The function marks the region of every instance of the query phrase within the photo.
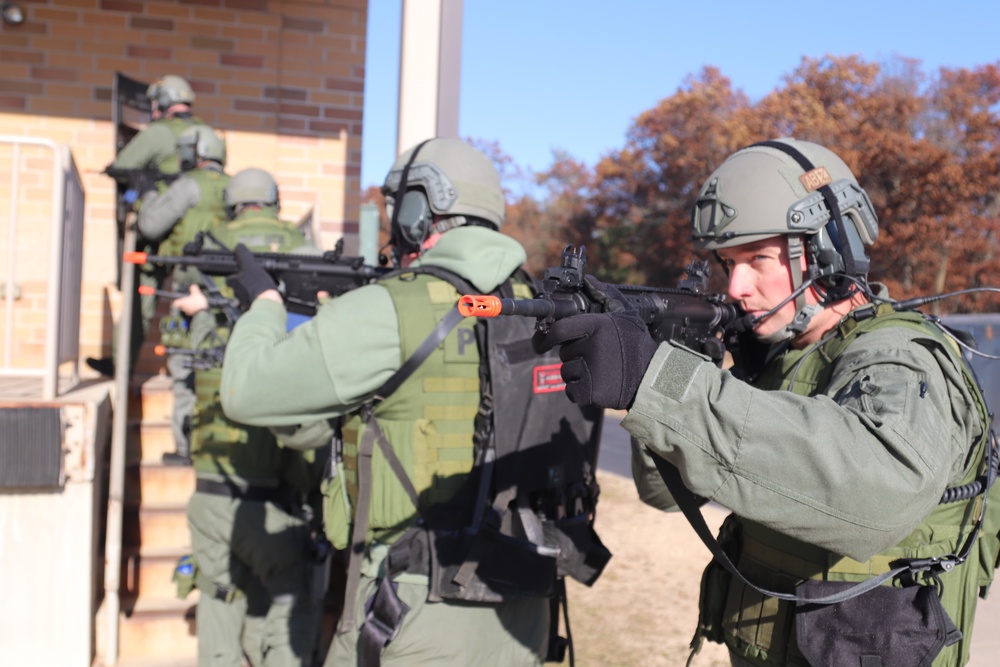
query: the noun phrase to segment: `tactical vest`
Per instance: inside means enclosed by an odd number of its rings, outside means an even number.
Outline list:
[[[535,322],[519,317],[486,322],[466,317],[397,389],[375,406],[372,415],[399,459],[420,500],[416,508],[383,455],[372,459],[373,493],[365,542],[393,543],[416,523],[456,535],[469,534],[476,508],[493,503],[492,515],[506,527],[490,526],[501,533],[510,529],[511,507],[522,504],[521,523],[537,523],[537,543],[521,542],[517,547],[533,554],[523,562],[532,562],[536,550],[546,553],[544,567],[525,566],[536,571],[538,588],[508,591],[514,595],[540,595],[555,582],[556,570],[591,585],[610,556],[592,530],[591,522],[597,497],[594,466],[603,410],[577,407],[566,399],[557,358],[536,356],[529,343]],[[402,366],[456,303],[460,295],[452,284],[432,275],[406,273],[380,281],[392,297],[400,328]],[[358,498],[358,450],[368,427],[361,415],[354,414],[343,425],[343,475],[328,482],[325,492],[328,537],[340,549],[345,545]],[[534,294],[527,283],[515,281],[508,284],[509,296],[528,299]],[[413,562],[410,571],[425,574],[438,566]],[[435,559],[447,550],[446,538],[435,540]],[[445,558],[449,567],[462,565],[461,559]],[[484,477],[489,490],[485,495],[479,486]],[[509,546],[519,538],[501,537]],[[489,350],[489,360],[481,359],[481,350]],[[490,600],[494,590],[478,600]],[[488,447],[495,459],[483,455]],[[464,547],[453,544],[455,555]]]
[[[244,425],[231,420],[223,414],[219,393],[222,372],[220,367],[209,370],[199,370],[194,374],[196,401],[192,422],[191,446],[193,466],[197,472],[239,477],[253,483],[275,483],[287,475],[290,458],[300,457],[297,452],[279,447],[274,437],[268,429]],[[304,237],[290,224],[279,220],[273,212],[248,211],[234,220],[215,228],[213,235],[230,249],[240,242],[256,252],[291,252],[305,243]],[[213,334],[200,343],[199,347],[223,345],[228,341],[229,330],[220,321]],[[224,293],[231,297],[233,291],[220,277],[217,282]]]
[[[169,148],[165,147],[164,153],[153,166],[164,174],[176,174],[180,172],[180,164],[176,149],[176,139],[188,128],[194,125],[207,127],[200,118],[187,114],[182,114],[158,119],[152,122],[166,125],[173,134],[175,141]]]
[[[792,594],[797,584],[806,578],[857,583],[890,570],[890,561],[939,557],[958,553],[981,511],[982,494],[966,500],[937,505],[927,518],[900,544],[862,563],[781,534],[755,522],[729,515],[719,532],[720,544],[746,578],[765,589]],[[696,635],[727,644],[731,650],[755,664],[809,666],[795,640],[794,603],[766,596],[736,580],[713,560],[703,574],[699,630]],[[960,356],[956,345],[916,312],[898,313],[883,304],[875,316],[860,321],[851,316],[842,321],[836,337],[803,350],[790,350],[769,365],[753,385],[765,390],[784,390],[809,397],[828,384],[836,360],[858,336],[886,326],[902,327],[918,333],[916,340],[945,350],[954,357]],[[943,649],[934,662],[934,667],[959,666],[967,661],[977,594],[987,589],[993,578],[998,550],[997,529],[1000,525],[1000,496],[994,486],[981,533],[966,562],[939,576],[942,605],[964,636],[964,640]],[[985,428],[970,454],[963,485],[971,482],[984,472],[989,419],[985,400],[969,368],[961,359],[957,360]]]
[[[473,442],[474,422],[480,403],[480,357],[474,332],[475,319],[467,318],[445,340],[395,392],[375,408],[374,416],[403,464],[422,501],[429,505],[449,500],[463,483],[473,466],[474,450]],[[379,283],[389,292],[396,309],[401,347],[401,364],[409,358],[428,334],[454,305],[460,296],[452,285],[429,275],[405,274]],[[417,512],[384,459],[380,457],[373,461],[373,487],[379,490],[372,503],[367,542],[391,543],[416,520]],[[356,414],[346,420],[343,429],[345,481],[351,506],[355,506],[358,494],[357,455],[364,429],[361,417]]]
[[[214,169],[198,168],[184,174],[198,185],[199,195],[197,203],[186,211],[182,218],[174,225],[166,239],[160,242],[159,251],[160,255],[180,255],[186,243],[193,241],[197,233],[210,230],[228,220],[224,204],[224,193],[231,176]],[[190,284],[191,280],[185,281]]]
[[[296,249],[307,244],[305,237],[292,223],[280,220],[274,208],[270,207],[258,210],[245,210],[234,219],[212,229],[211,234],[227,249],[231,250],[241,242],[254,252],[275,252],[294,253]],[[216,282],[223,295],[232,298],[234,293],[222,277],[217,277]]]

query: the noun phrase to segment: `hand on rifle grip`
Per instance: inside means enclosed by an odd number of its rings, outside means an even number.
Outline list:
[[[561,375],[566,384],[566,393],[571,400],[581,405],[594,404],[604,408],[621,409],[630,408],[647,367],[658,347],[634,308],[628,308],[626,302],[618,311],[574,316],[555,321],[547,334],[536,333],[532,340],[533,348],[540,353],[559,345],[559,355],[562,362]]]
[[[252,303],[260,294],[269,290],[276,290],[277,286],[273,279],[260,265],[256,260],[252,252],[244,244],[240,243],[235,247],[234,252],[239,271],[227,277],[226,282],[234,291],[236,297],[244,309],[249,308]]]

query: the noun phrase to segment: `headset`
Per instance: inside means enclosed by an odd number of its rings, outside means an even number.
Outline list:
[[[398,265],[400,258],[405,255],[419,252],[430,231],[434,219],[426,194],[420,189],[407,190],[409,172],[420,150],[431,139],[427,139],[416,146],[403,168],[398,186],[394,195],[390,224],[390,236],[389,243],[392,247],[394,263]],[[379,262],[384,265],[388,263],[388,258],[380,252]]]

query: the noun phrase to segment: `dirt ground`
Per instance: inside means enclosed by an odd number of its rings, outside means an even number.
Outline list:
[[[591,589],[569,580],[568,587],[570,620],[577,667],[675,667],[685,665],[697,618],[697,603],[701,574],[711,555],[681,513],[663,513],[641,503],[631,479],[608,473],[598,473],[601,491],[595,528],[613,555],[602,576]],[[729,667],[727,651],[720,645],[707,642],[692,663],[693,667]],[[727,512],[718,507],[704,506],[703,513],[714,534]]]

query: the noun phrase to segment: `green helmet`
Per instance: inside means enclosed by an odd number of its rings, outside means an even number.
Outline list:
[[[815,143],[785,138],[752,145],[731,155],[704,183],[692,212],[692,238],[699,249],[715,250],[737,246],[777,236],[787,236],[794,289],[800,288],[804,283],[798,259],[804,252],[807,260],[807,277],[813,281],[822,298],[820,307],[847,298],[858,282],[866,280],[870,264],[864,249],[873,244],[878,234],[877,216],[869,198],[847,165],[833,152]],[[801,292],[796,301],[799,311],[785,338],[802,330],[819,307],[808,307]]]
[[[432,138],[402,153],[390,170],[382,187],[393,228],[391,232],[393,244],[403,252],[419,252],[422,243],[432,231],[442,231],[468,223],[471,219],[485,222],[498,230],[503,225],[505,214],[505,202],[498,171],[486,155],[462,140],[447,138]],[[435,215],[446,219],[434,222]]]
[[[182,77],[175,75],[166,75],[151,83],[147,89],[147,97],[159,110],[165,110],[171,106],[180,103],[189,104],[193,103],[195,96],[190,84]]]
[[[276,180],[267,172],[258,168],[247,168],[232,176],[225,190],[224,201],[226,208],[232,212],[239,206],[243,205],[252,204],[263,206],[279,206],[279,195]]]
[[[205,126],[194,125],[183,130],[177,139],[177,148],[182,170],[194,169],[203,160],[213,160],[221,165],[225,165],[226,159],[226,143],[214,131]]]
[[[692,213],[693,239],[700,249],[713,250],[741,245],[779,235],[802,235],[807,237],[810,263],[816,262],[817,277],[843,272],[849,259],[854,259],[857,268],[864,268],[861,276],[866,275],[868,266],[863,248],[873,245],[878,233],[877,218],[870,200],[846,164],[833,152],[815,143],[790,139],[781,139],[754,145],[734,153],[709,177],[701,189]],[[837,215],[843,218],[847,239],[841,238],[825,194],[828,189],[837,205]]]

